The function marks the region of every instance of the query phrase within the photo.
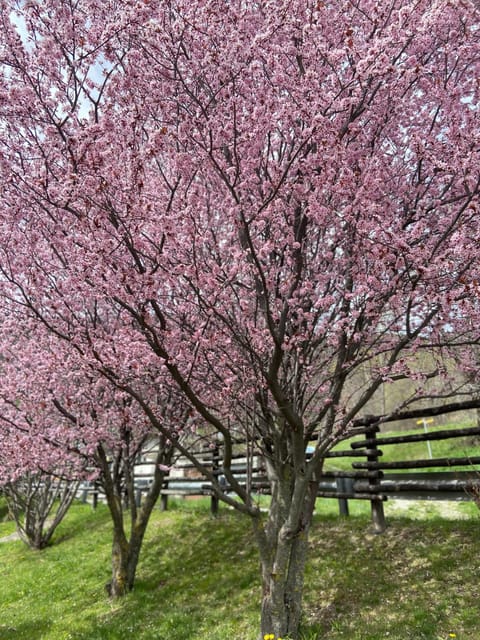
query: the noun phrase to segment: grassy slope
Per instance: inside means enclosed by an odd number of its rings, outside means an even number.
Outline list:
[[[110,525],[104,506],[94,513],[88,507],[76,504],[60,528],[54,545],[39,553],[30,551],[19,541],[0,544],[0,640],[81,640],[134,638],[140,640],[255,640],[257,631],[259,588],[256,557],[247,520],[224,509],[217,520],[212,519],[205,508],[192,508],[193,502],[163,514],[157,511],[149,528],[135,591],[121,603],[109,603],[102,588],[108,577],[108,566]],[[312,537],[312,553],[307,575],[304,637],[353,640],[444,640],[453,632],[459,640],[478,640],[480,627],[478,611],[479,593],[478,578],[480,560],[477,511],[470,503],[458,506],[465,519],[441,520],[432,515],[433,506],[416,521],[392,514],[387,532],[382,537],[370,534],[368,505],[352,504],[354,516],[346,521],[335,516],[335,502],[321,502]],[[12,532],[12,523],[0,523],[0,537]]]

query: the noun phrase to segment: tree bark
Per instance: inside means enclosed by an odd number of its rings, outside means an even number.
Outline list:
[[[122,493],[120,484],[113,480],[104,450],[99,447],[98,454],[101,464],[103,485],[113,525],[112,552],[112,575],[111,580],[106,586],[107,592],[111,598],[121,598],[133,589],[142,545],[147,526],[153,509],[159,497],[165,473],[160,469],[160,465],[170,461],[172,449],[160,446],[154,465],[155,469],[153,480],[146,495],[141,507],[137,507],[134,497],[134,475],[130,470],[126,475],[127,491],[130,515],[130,532],[127,536],[125,524],[125,513],[122,507]]]
[[[259,550],[261,564],[262,582],[261,631],[260,638],[270,634],[283,638],[287,637],[294,640],[298,638],[302,607],[305,568],[308,551],[308,540],[316,495],[316,485],[297,478],[293,480],[280,481],[281,486],[272,493],[272,501],[267,522],[264,524],[259,517],[253,518],[253,527]]]
[[[114,526],[111,558],[112,568],[112,576],[111,580],[106,586],[107,593],[113,598],[118,598],[123,596],[131,590],[131,586],[128,583],[128,565],[130,546],[122,527]]]
[[[145,532],[149,521],[150,510],[149,516],[144,512],[141,517],[132,525],[129,539],[126,535],[123,524],[119,527],[114,526],[112,546],[112,576],[111,581],[106,586],[107,592],[111,598],[121,598],[133,589],[139,560]]]

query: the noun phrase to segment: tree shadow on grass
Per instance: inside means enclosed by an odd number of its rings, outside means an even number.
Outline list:
[[[50,623],[46,621],[45,622],[35,619],[30,622],[17,625],[0,624],[0,636],[1,640],[34,640],[45,636],[50,628]]]
[[[134,591],[122,601],[82,622],[82,631],[71,637],[77,640],[112,640],[122,637],[135,638],[139,640],[183,640],[224,638],[236,630],[246,634],[236,633],[238,639],[256,637],[257,627],[251,628],[251,621],[260,609],[260,594],[256,550],[251,540],[251,531],[248,520],[227,512],[216,519],[210,517],[208,513],[191,513],[175,514],[175,527],[163,526],[161,520],[154,523],[144,544]],[[169,517],[166,513],[165,524]]]
[[[312,545],[308,572],[305,614],[305,638],[349,638],[371,640],[387,636],[392,640],[411,638],[430,640],[446,637],[458,621],[454,607],[447,606],[458,599],[458,582],[463,580],[472,557],[477,557],[479,544],[476,522],[449,522],[442,520],[432,520],[421,522],[404,519],[392,520],[384,535],[371,535],[367,521],[343,521],[338,519],[318,523],[312,535]],[[473,573],[467,581],[468,602],[474,602],[475,582]],[[463,620],[463,630],[474,638],[474,630]],[[456,572],[458,580],[453,579]]]

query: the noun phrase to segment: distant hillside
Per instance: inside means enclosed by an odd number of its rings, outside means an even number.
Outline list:
[[[412,377],[408,379],[397,379],[382,386],[365,406],[361,415],[376,415],[389,413],[414,397],[417,390],[421,391],[425,398],[409,404],[409,409],[431,407],[472,398],[474,388],[458,370],[456,363],[452,361],[448,362],[436,363],[432,355],[426,351],[417,356],[415,361],[409,364]],[[367,363],[352,376],[348,386],[350,395],[349,404],[354,404],[375,373],[375,363]],[[458,423],[480,424],[480,412],[475,410],[457,412],[442,416],[435,416],[435,425]],[[415,421],[390,422],[383,430],[394,430],[411,429],[416,426]],[[448,371],[448,382],[445,376],[432,375],[442,367]],[[439,395],[439,390],[443,387],[444,398],[434,397]],[[424,374],[424,378],[419,374]]]

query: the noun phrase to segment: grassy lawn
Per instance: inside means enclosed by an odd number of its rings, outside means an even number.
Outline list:
[[[141,640],[255,640],[257,636],[259,600],[258,563],[247,519],[223,508],[217,520],[208,515],[208,505],[203,501],[181,503],[166,513],[155,512],[147,535],[136,588],[122,603],[109,603],[103,588],[109,577],[110,525],[105,506],[93,513],[88,505],[75,505],[59,529],[53,545],[41,552],[29,551],[19,540],[0,543],[0,640],[93,640],[134,638]],[[335,501],[321,501],[318,505],[307,575],[303,638],[337,640],[448,640],[454,632],[458,640],[478,640],[480,624],[478,616],[480,547],[478,512],[472,504],[454,505],[453,518],[439,519],[436,505],[410,504],[407,515],[397,509],[387,512],[389,527],[382,537],[371,534],[367,503],[351,504],[352,518],[338,518]],[[0,522],[0,538],[14,531],[10,522]]]

